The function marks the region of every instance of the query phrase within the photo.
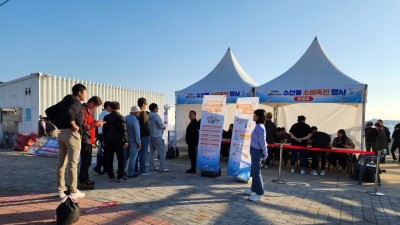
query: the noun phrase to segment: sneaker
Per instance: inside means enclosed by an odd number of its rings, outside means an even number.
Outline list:
[[[318,174],[316,170],[312,170],[310,174],[315,176],[319,175]]]
[[[75,193],[71,193],[69,196],[73,199],[81,198],[85,197],[85,193],[82,192],[77,189]]]
[[[60,191],[59,189],[57,196],[60,198],[65,198],[66,196],[67,195],[63,192],[65,191]]]
[[[189,169],[185,172],[188,173],[196,173],[196,170],[194,169]]]
[[[253,194],[253,190],[252,192],[250,188],[249,189],[245,189],[243,193],[250,196]]]
[[[125,177],[121,177],[123,178],[118,178],[117,177],[116,182],[120,182],[127,181],[127,178]]]
[[[261,200],[262,196],[254,193],[250,195],[252,196],[249,197],[249,200],[253,201],[257,201]]]
[[[321,176],[325,176],[326,174],[325,170],[321,170],[320,174]]]
[[[158,169],[156,168],[150,168],[150,171],[156,171]]]
[[[158,171],[161,172],[169,172],[169,169],[165,168],[161,170]]]
[[[295,173],[295,169],[291,169],[290,173],[291,171],[291,173]]]
[[[110,182],[115,180],[115,177],[109,177],[109,180]]]
[[[301,174],[305,174],[307,172],[303,169],[301,169]]]
[[[141,175],[146,176],[146,175],[150,175],[152,173],[148,172],[145,172],[141,173]]]
[[[128,175],[128,178],[135,178],[139,176],[136,174],[132,174],[134,175]]]
[[[266,166],[262,167],[268,169],[269,167],[269,165],[264,165]]]

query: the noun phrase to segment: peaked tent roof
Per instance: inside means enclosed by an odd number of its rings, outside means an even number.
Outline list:
[[[258,87],[260,89],[271,87],[283,86],[288,87],[298,87],[300,86],[305,88],[310,87],[315,87],[316,85],[323,86],[329,86],[333,84],[338,85],[365,85],[351,78],[337,68],[323,49],[316,36],[310,46],[304,54],[289,70],[272,80]]]
[[[198,91],[217,90],[231,89],[242,88],[249,88],[258,86],[258,84],[253,80],[250,77],[244,70],[238,62],[235,57],[229,47],[224,56],[214,69],[206,76],[202,79],[186,88],[176,92]]]

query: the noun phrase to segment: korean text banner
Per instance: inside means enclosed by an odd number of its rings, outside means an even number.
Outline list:
[[[47,137],[43,136],[39,138],[37,142],[28,149],[28,153],[31,154],[41,155],[45,156],[56,157],[58,156],[58,143],[57,138],[51,137]]]
[[[363,100],[363,87],[349,87],[346,85],[341,86],[333,87],[317,87],[313,88],[295,87],[287,87],[285,88],[281,87],[259,90],[261,89],[256,89],[256,96],[260,98],[260,102],[283,103],[349,103],[361,103]]]
[[[197,169],[204,171],[219,172],[220,151],[222,135],[224,120],[224,116],[226,107],[226,96],[222,95],[208,95],[203,98],[202,110],[202,114],[201,118],[199,139],[197,161]]]
[[[255,122],[253,120],[253,113],[258,107],[259,97],[250,97],[248,98],[238,98],[236,104],[234,114],[235,113],[233,130],[230,149],[230,153],[228,165],[228,175],[238,178],[242,180],[246,181],[250,179],[251,162],[250,151],[250,146],[251,134],[255,126]]]
[[[245,89],[247,90],[241,89],[220,90],[214,91],[194,91],[176,92],[176,104],[201,104],[203,101],[203,97],[207,95],[225,95],[226,97],[226,103],[235,103],[237,98],[244,97],[250,97],[252,96],[251,92],[251,88]]]

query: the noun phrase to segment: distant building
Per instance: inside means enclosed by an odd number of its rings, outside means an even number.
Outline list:
[[[72,86],[80,82],[87,87],[88,94],[87,99],[95,95],[99,96],[103,101],[118,101],[121,105],[121,114],[126,116],[129,112],[132,105],[137,105],[137,99],[141,97],[146,98],[149,104],[153,102],[161,106],[164,105],[164,94],[105,84],[50,75],[45,73],[32,73],[30,75],[6,82],[0,83],[0,110],[1,114],[0,123],[0,145],[4,144],[6,138],[12,145],[15,133],[26,133],[37,132],[37,126],[40,114],[45,116],[45,109],[61,100],[66,95],[71,93]],[[98,114],[103,107],[99,107],[94,114],[96,118]],[[164,115],[164,108],[160,107],[159,111],[160,115]]]

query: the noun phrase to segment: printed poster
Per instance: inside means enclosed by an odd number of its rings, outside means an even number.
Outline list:
[[[234,114],[234,123],[231,142],[229,159],[228,166],[228,176],[232,176],[240,179],[246,181],[250,179],[251,164],[250,149],[251,134],[255,126],[255,122],[253,120],[253,115],[254,111],[258,108],[259,98],[257,97],[251,97],[247,98],[238,98],[236,104]]]
[[[219,172],[220,168],[219,164],[220,158],[220,152],[225,110],[226,110],[226,95],[208,95],[203,97],[202,112],[199,139],[197,161],[197,169],[204,171]]]
[[[282,102],[293,103],[361,103],[363,99],[364,85],[359,85],[355,86],[351,85],[341,85],[336,87],[329,87],[323,86],[311,88],[297,87],[292,87],[282,88],[280,87],[268,89],[256,89],[256,96],[259,97],[261,102],[268,102],[272,103],[277,102],[284,103]]]
[[[53,157],[57,157],[58,155],[58,142],[57,138],[51,137],[41,136],[36,143],[29,148],[27,152],[30,154],[40,155]]]

